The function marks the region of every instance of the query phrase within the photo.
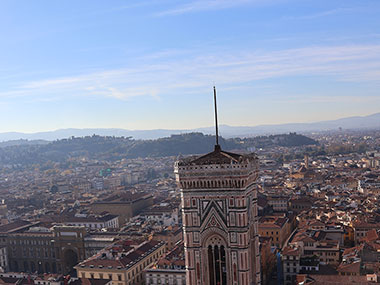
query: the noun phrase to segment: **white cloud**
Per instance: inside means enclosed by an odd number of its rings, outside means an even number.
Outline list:
[[[211,10],[216,10],[230,8],[238,6],[250,4],[255,3],[261,3],[270,2],[270,0],[265,0],[267,1],[261,0],[198,0],[194,1],[191,1],[185,4],[160,12],[156,14],[157,16],[176,15],[195,12]]]
[[[355,46],[341,46],[309,47],[276,51],[247,51],[239,53],[235,51],[224,51],[209,53],[199,56],[197,52],[180,54],[177,50],[172,58],[168,52],[163,53],[163,57],[157,56],[147,57],[138,61],[135,65],[125,68],[86,73],[82,75],[59,78],[52,78],[22,83],[12,89],[0,91],[0,96],[4,97],[27,96],[45,97],[49,98],[73,96],[99,96],[125,100],[140,96],[150,96],[158,99],[161,95],[179,95],[184,93],[191,94],[206,92],[215,81],[218,86],[231,88],[258,80],[285,77],[294,77],[303,75],[314,76],[326,76],[334,80],[357,82],[378,81],[380,73],[380,45],[357,45]]]

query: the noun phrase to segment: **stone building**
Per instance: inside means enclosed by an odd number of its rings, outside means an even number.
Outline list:
[[[254,154],[242,155],[223,151],[217,143],[214,151],[203,156],[197,157],[189,157],[176,162],[175,169],[176,179],[181,190],[181,196],[184,231],[184,238],[186,262],[186,284],[240,284],[244,285],[253,284],[260,284],[260,266],[257,213],[257,198],[256,181],[258,174],[258,157]]]
[[[259,223],[259,235],[262,237],[268,237],[272,238],[272,247],[282,248],[285,242],[291,233],[291,228],[288,217],[284,216],[265,216],[260,218]]]
[[[8,254],[9,269],[15,272],[24,271],[22,272],[55,273],[67,273],[71,271],[73,266],[80,260],[84,260],[84,237],[86,233],[85,228],[81,227],[54,227],[51,229],[32,224],[28,224],[18,228],[10,229],[6,234],[2,233],[2,241],[6,246]]]
[[[288,211],[289,201],[290,200],[289,197],[281,195],[269,195],[267,198],[268,203],[273,209],[273,211],[278,212],[286,212]]]
[[[119,220],[118,216],[109,214],[103,216],[97,217],[88,216],[82,217],[73,216],[65,219],[66,220],[62,223],[65,225],[74,226],[81,226],[85,227],[89,229],[115,228],[119,228]]]
[[[144,284],[144,269],[157,261],[165,252],[165,242],[153,241],[146,241],[136,244],[136,242],[127,240],[119,241],[103,250],[99,253],[80,263],[75,267],[78,277],[82,278],[110,280],[112,285],[121,285]]]
[[[66,274],[71,272],[76,264],[81,261],[86,259],[89,255],[97,252],[114,241],[113,237],[97,237],[86,232],[86,227],[65,226],[43,227],[40,222],[33,223],[25,221],[17,221],[0,227],[0,248],[3,248],[6,255],[3,255],[8,270],[15,272],[42,273],[60,273]]]
[[[164,284],[171,285],[186,285],[186,272],[183,243],[180,243],[173,249],[160,259],[154,265],[149,268],[145,269],[145,284],[150,285]]]
[[[301,268],[300,263],[302,252],[302,248],[298,246],[287,246],[283,249],[282,253],[283,267],[284,283],[285,285],[289,285],[294,284],[295,279]]]
[[[153,205],[153,195],[146,193],[120,193],[107,198],[101,201],[97,201],[92,204],[90,208],[93,213],[98,214],[102,214],[105,212],[111,213],[110,214],[119,216],[119,225],[122,225],[131,218],[139,213],[144,209],[148,207]]]
[[[163,230],[164,231],[154,233],[152,239],[154,240],[161,241],[165,241],[167,250],[171,250],[179,243],[183,240],[183,233],[182,228],[181,228],[177,226],[172,228],[171,228]]]

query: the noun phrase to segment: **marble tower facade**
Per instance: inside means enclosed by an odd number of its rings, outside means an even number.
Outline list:
[[[181,197],[183,220],[185,253],[186,259],[186,284],[233,285],[243,285],[260,284],[260,263],[258,230],[256,181],[258,176],[258,158],[254,153],[248,154],[237,154],[223,151],[217,143],[214,151],[203,156],[197,157],[189,157],[175,162],[175,173],[177,182],[181,190]]]

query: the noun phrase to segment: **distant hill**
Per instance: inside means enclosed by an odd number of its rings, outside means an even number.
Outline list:
[[[251,127],[220,125],[219,130],[221,135],[226,138],[241,137],[249,137],[261,135],[278,134],[293,132],[297,132],[328,131],[341,129],[380,129],[380,112],[369,116],[343,118],[337,120],[323,121],[312,123],[296,123],[290,124],[260,125]],[[61,129],[54,131],[34,133],[27,134],[14,132],[0,133],[0,142],[4,141],[24,139],[33,140],[46,140],[50,141],[72,137],[78,137],[91,136],[94,134],[101,136],[132,137],[135,139],[155,139],[167,137],[173,134],[179,134],[195,132],[200,132],[206,134],[214,134],[214,127],[201,128],[186,130],[170,130],[166,129],[146,130],[132,130],[109,128],[111,129]]]
[[[306,136],[301,135],[294,133],[290,133],[288,134],[277,135],[263,136],[259,136],[251,138],[246,138],[241,140],[241,143],[249,148],[267,148],[277,146],[288,147],[292,147],[308,145],[317,145],[318,142]]]
[[[42,140],[31,140],[23,139],[20,139],[16,140],[12,140],[8,141],[0,142],[0,147],[14,146],[27,145],[37,145],[48,144],[49,142],[50,141]]]
[[[157,157],[196,154],[203,154],[212,151],[215,143],[215,136],[207,135],[200,133],[188,133],[190,134],[174,135],[168,137],[155,140],[134,140],[130,138],[121,137],[101,136],[96,135],[78,138],[74,137],[55,141],[45,144],[27,144],[13,145],[0,148],[0,165],[8,164],[18,165],[43,164],[49,162],[64,162],[73,157],[85,157],[93,159],[111,161],[118,160],[124,158],[149,157]],[[281,135],[263,136],[255,138],[242,139],[238,138],[225,139],[220,137],[219,141],[223,149],[228,150],[238,150],[245,151],[249,149],[258,147],[263,148],[277,146],[297,146],[318,144],[315,140],[309,138],[295,133]]]

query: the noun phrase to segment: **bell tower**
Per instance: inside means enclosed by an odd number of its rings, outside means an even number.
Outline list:
[[[260,264],[258,234],[257,199],[256,181],[258,176],[258,158],[254,153],[248,154],[239,154],[223,151],[219,146],[216,103],[216,92],[214,87],[215,116],[216,128],[216,143],[214,151],[199,157],[188,157],[176,162],[174,169],[177,182],[181,190],[181,203],[183,218],[184,239],[187,275],[186,276],[186,284],[233,285],[244,285],[261,284],[260,277]]]

